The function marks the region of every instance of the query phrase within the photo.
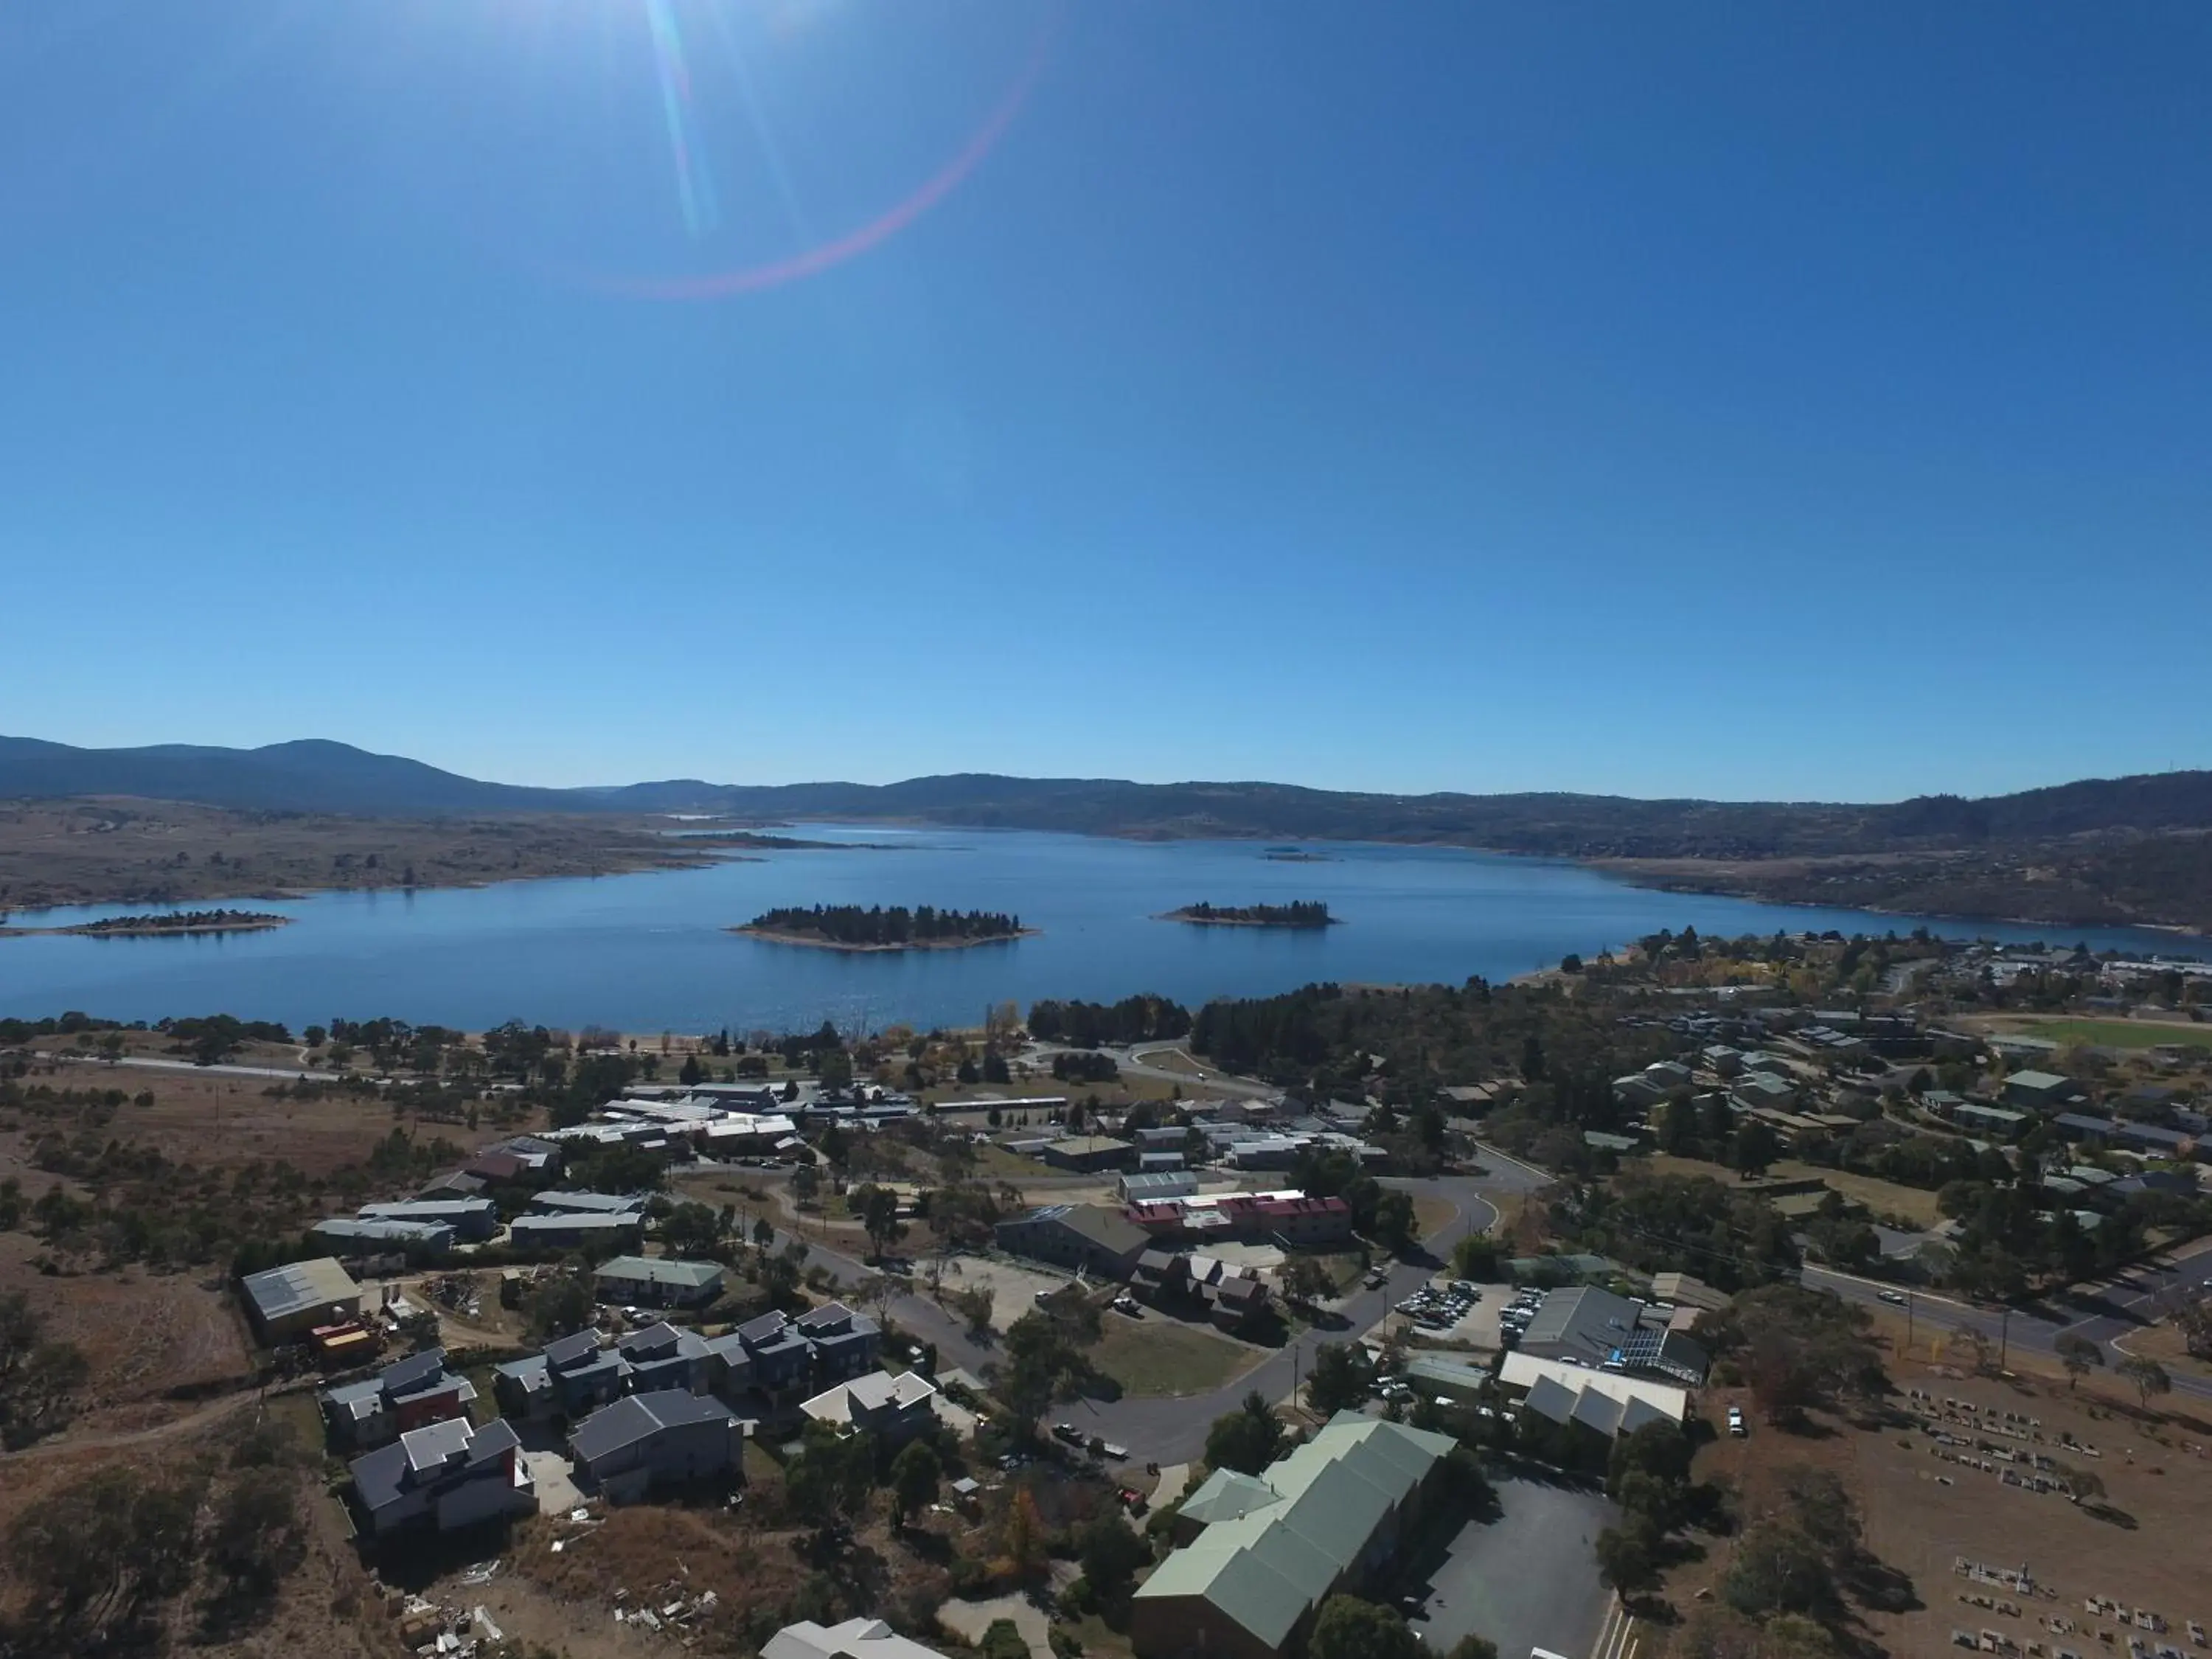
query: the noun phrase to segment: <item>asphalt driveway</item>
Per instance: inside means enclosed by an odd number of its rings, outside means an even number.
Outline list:
[[[1419,1612],[1407,1611],[1408,1622],[1431,1652],[1443,1653],[1469,1633],[1494,1641],[1500,1656],[1520,1656],[1539,1647],[1563,1655],[1581,1656],[1592,1651],[1610,1598],[1599,1577],[1592,1546],[1599,1531],[1614,1518],[1612,1505],[1599,1493],[1527,1477],[1500,1480],[1496,1490],[1504,1513],[1496,1520],[1468,1523],[1437,1558],[1423,1562],[1425,1592]]]

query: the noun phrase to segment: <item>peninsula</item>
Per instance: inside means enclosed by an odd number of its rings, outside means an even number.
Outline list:
[[[1224,907],[1200,902],[1164,914],[1160,919],[1209,926],[1236,926],[1315,930],[1338,923],[1323,902],[1315,901],[1276,904],[1258,904],[1237,907]]]
[[[927,905],[914,907],[811,906],[773,908],[729,931],[781,943],[845,951],[870,951],[957,948],[1000,942],[1035,934],[1037,930],[1022,927],[1018,916],[1003,913],[940,909]]]
[[[106,918],[83,923],[52,927],[21,927],[0,926],[0,935],[66,935],[99,937],[185,936],[270,930],[288,925],[293,918],[278,914],[221,908],[203,910],[161,912]]]

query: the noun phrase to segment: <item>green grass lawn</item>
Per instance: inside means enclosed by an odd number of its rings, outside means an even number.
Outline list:
[[[2212,1025],[2159,1021],[2064,1018],[2027,1022],[2013,1029],[2014,1033],[2070,1044],[2145,1048],[2166,1043],[2193,1043],[2212,1047]]]
[[[1264,1356],[1224,1338],[1206,1327],[1184,1323],[1149,1312],[1140,1322],[1111,1316],[1104,1334],[1089,1353],[1097,1368],[1116,1380],[1127,1395],[1147,1397],[1179,1396],[1212,1392],[1258,1363]]]

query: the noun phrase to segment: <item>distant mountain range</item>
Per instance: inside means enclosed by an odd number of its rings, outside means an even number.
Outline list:
[[[510,813],[715,812],[750,819],[818,817],[900,820],[1158,838],[1203,836],[1431,842],[1574,858],[1740,860],[1968,849],[2069,837],[2212,830],[2212,771],[2181,772],[2072,783],[1977,800],[1940,795],[1884,805],[1648,800],[1557,793],[1397,795],[1334,792],[1255,781],[1152,785],[1097,779],[1028,779],[978,774],[920,777],[882,787],[836,782],[751,787],[684,780],[558,790],[489,782],[328,740],[302,740],[246,750],[183,744],[101,750],[0,737],[0,799],[124,796],[185,801],[249,811],[422,818]]]

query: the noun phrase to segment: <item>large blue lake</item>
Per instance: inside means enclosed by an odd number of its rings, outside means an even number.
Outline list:
[[[1316,980],[1458,982],[1474,974],[1500,980],[1668,927],[1729,935],[1781,930],[1910,931],[1912,919],[1640,890],[1573,866],[1445,848],[1364,844],[1316,846],[1325,862],[1271,860],[1254,842],[1142,843],[1058,835],[808,825],[809,838],[891,844],[888,849],[800,850],[696,870],[401,893],[331,894],[253,906],[292,915],[293,925],[270,933],[181,939],[18,938],[0,939],[0,1012],[33,1018],[74,1008],[122,1020],[222,1011],[292,1024],[384,1015],[477,1030],[511,1018],[572,1028],[592,1023],[633,1031],[864,1025],[979,1024],[988,1003],[1052,997],[1112,1000],[1137,991],[1157,991],[1193,1006],[1213,996],[1269,994]],[[725,932],[773,905],[912,903],[1016,912],[1040,936],[963,950],[863,955],[775,945]],[[1190,927],[1152,918],[1200,899],[1229,904],[1323,898],[1344,924],[1320,932]],[[2146,954],[2176,947],[2158,933],[1930,923],[1940,932],[2021,941],[2049,937]],[[131,908],[100,907],[15,915],[18,925],[64,925]]]

